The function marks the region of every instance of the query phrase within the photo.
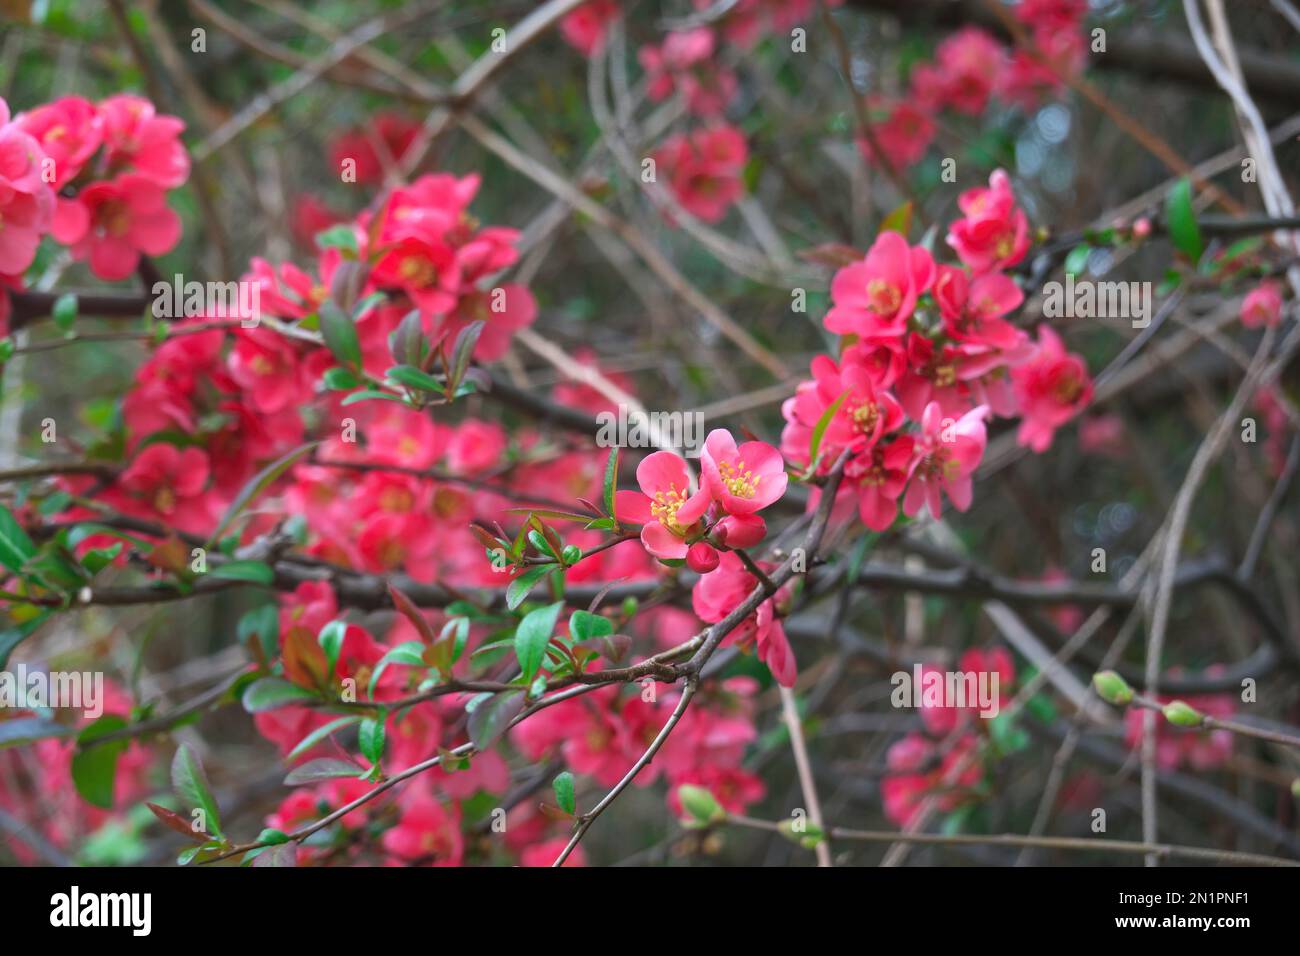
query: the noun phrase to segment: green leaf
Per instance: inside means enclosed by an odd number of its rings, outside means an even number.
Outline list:
[[[525,701],[524,694],[520,692],[511,692],[496,694],[486,694],[472,700],[466,705],[469,715],[467,730],[470,740],[479,751],[489,747],[505,732],[511,720],[521,712]]]
[[[292,450],[268,465],[255,475],[239,492],[232,501],[221,521],[208,540],[208,548],[222,537],[225,531],[241,512],[259,498],[270,486],[319,443],[310,442]]]
[[[1083,243],[1076,246],[1067,254],[1063,266],[1065,273],[1077,276],[1082,275],[1087,267],[1093,248],[1089,243]]]
[[[69,736],[74,731],[54,721],[39,717],[23,717],[0,721],[0,750],[10,747],[21,746],[43,739]]]
[[[51,316],[58,329],[66,335],[72,332],[78,313],[78,299],[74,293],[64,293],[57,298],[51,311]]]
[[[43,610],[35,616],[26,621],[0,632],[0,669],[4,668],[12,651],[24,640],[31,636],[48,618],[52,612],[48,610]]]
[[[359,745],[362,755],[376,767],[381,764],[385,743],[385,733],[384,716],[373,718],[366,718],[359,726]]]
[[[603,482],[603,500],[607,515],[612,518],[617,518],[615,510],[615,493],[617,489],[619,454],[619,449],[616,445],[611,450],[607,460]]]
[[[565,771],[555,777],[553,784],[558,806],[566,813],[574,816],[576,809],[575,789],[573,773]]]
[[[291,770],[283,782],[287,786],[296,786],[312,784],[332,779],[359,777],[360,769],[353,763],[336,758],[317,758]]]
[[[15,573],[20,573],[24,563],[36,553],[36,548],[29,536],[6,507],[0,504],[0,564]]]
[[[280,678],[264,677],[247,686],[242,696],[242,704],[246,712],[251,713],[265,712],[289,705],[317,699],[311,692]]]
[[[905,237],[909,236],[913,218],[913,202],[908,200],[888,214],[881,223],[880,231],[893,231],[899,233]]]
[[[105,809],[112,809],[115,774],[118,759],[128,746],[127,739],[115,740],[101,745],[87,748],[88,743],[107,734],[122,730],[128,726],[126,720],[120,716],[109,714],[101,717],[82,731],[77,738],[77,749],[71,761],[71,773],[76,790],[83,799],[95,806]]]
[[[380,660],[373,671],[367,694],[373,698],[375,688],[382,674],[390,663],[395,663],[423,667],[425,664],[422,656],[425,645],[418,641],[408,641],[396,646],[386,653]]]
[[[515,649],[524,680],[530,683],[536,675],[543,661],[545,650],[553,633],[558,616],[563,606],[563,601],[554,603],[531,611],[522,619],[516,631],[515,640]]]
[[[577,610],[571,616],[569,622],[570,635],[575,641],[580,642],[613,634],[614,630],[613,622],[601,615],[591,613],[584,610]]]
[[[331,299],[326,299],[319,308],[320,328],[325,344],[329,350],[341,364],[354,368],[361,368],[361,351],[357,332],[354,321]]]
[[[388,369],[385,376],[393,382],[421,392],[439,394],[444,394],[444,385],[431,375],[417,368],[407,365],[399,365]]]
[[[206,831],[216,836],[222,836],[218,807],[200,762],[187,745],[183,744],[177,750],[171,766],[171,778],[173,787],[185,807],[190,810],[201,809],[206,819]]]
[[[1199,261],[1204,248],[1204,243],[1193,206],[1193,196],[1191,182],[1184,177],[1176,183],[1168,195],[1166,203],[1166,224],[1172,244],[1194,262]]]
[[[453,346],[451,366],[449,373],[450,382],[459,384],[463,378],[471,360],[474,349],[482,331],[486,327],[486,322],[479,320],[470,323],[458,333]]]
[[[339,224],[330,227],[316,234],[314,238],[316,246],[320,249],[337,248],[349,251],[356,255],[359,251],[357,239],[352,226],[345,224]]]
[[[370,400],[383,400],[406,404],[402,397],[373,389],[367,389],[347,395],[341,402],[341,406],[348,406]]]
[[[555,565],[538,565],[520,574],[510,581],[506,589],[507,605],[508,610],[515,610],[524,600],[532,589],[542,578],[556,570]]]
[[[209,577],[250,582],[269,586],[275,582],[275,572],[272,567],[264,562],[247,560],[236,560],[219,565],[209,572]]]
[[[245,613],[240,619],[237,626],[237,636],[240,643],[251,648],[252,643],[255,639],[261,652],[261,661],[270,662],[276,655],[279,645],[279,612],[276,604],[268,603]]]
[[[323,382],[328,389],[339,391],[344,391],[356,388],[361,384],[360,379],[350,370],[341,366],[335,366],[326,370],[323,376]]]
[[[318,634],[318,642],[325,652],[327,662],[326,673],[333,675],[340,655],[347,626],[343,620],[335,620],[327,623]]]
[[[359,715],[352,715],[339,718],[313,730],[299,741],[287,756],[287,760],[293,760],[312,749],[317,745],[338,731],[348,726],[359,723],[363,718]]]

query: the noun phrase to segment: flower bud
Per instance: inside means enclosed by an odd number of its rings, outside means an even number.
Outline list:
[[[1165,705],[1162,711],[1166,719],[1173,725],[1185,727],[1196,727],[1201,725],[1204,719],[1203,715],[1193,707],[1180,700],[1175,700]]]
[[[1093,678],[1093,685],[1099,696],[1107,702],[1116,705],[1126,705],[1133,699],[1134,693],[1132,689],[1120,675],[1112,670],[1096,673]]]
[[[720,560],[718,553],[711,545],[704,541],[700,541],[690,547],[686,557],[687,566],[694,572],[698,574],[707,574],[718,567]]]
[[[690,818],[689,822],[697,826],[702,826],[722,821],[727,814],[710,791],[702,787],[682,783],[677,792],[680,803]]]

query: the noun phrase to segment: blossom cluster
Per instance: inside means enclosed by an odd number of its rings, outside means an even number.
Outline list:
[[[823,324],[846,342],[838,361],[818,355],[811,364],[812,375],[782,407],[786,422],[780,446],[787,460],[822,475],[848,453],[840,495],[856,502],[861,521],[876,532],[893,526],[900,504],[905,515],[916,516],[924,507],[938,519],[944,495],[962,512],[972,504],[971,477],[987,446],[987,421],[994,416],[1020,418],[1018,440],[1039,453],[1049,447],[1056,430],[1080,412],[1091,399],[1092,387],[1084,361],[1066,351],[1057,333],[1042,325],[1036,341],[1010,320],[1025,296],[1008,271],[1025,258],[1030,242],[1027,218],[1015,199],[1007,174],[998,170],[987,186],[964,191],[958,202],[964,217],[952,223],[946,236],[961,265],[937,264],[931,252],[893,231],[882,232],[862,259],[840,268],[831,282],[832,303]]]
[[[185,126],[179,118],[158,114],[147,99],[122,93],[94,103],[76,96],[64,97],[12,118],[7,104],[0,99],[0,276],[17,277],[33,263],[41,237],[47,234],[68,247],[74,259],[87,261],[94,274],[109,281],[131,276],[143,255],[157,256],[172,250],[181,236],[180,218],[167,206],[167,192],[187,180],[191,162],[179,137]]]
[[[869,103],[874,116],[870,137],[859,138],[858,145],[867,160],[878,162],[877,149],[890,166],[899,169],[914,165],[926,154],[938,131],[938,117],[944,110],[968,116],[981,116],[994,99],[1027,110],[1058,94],[1064,85],[1061,78],[1081,71],[1088,55],[1081,27],[1087,12],[1087,0],[1021,0],[1011,9],[1033,42],[1034,50],[1010,49],[983,28],[966,26],[942,40],[932,59],[912,66],[906,90],[897,96],[875,95]]]

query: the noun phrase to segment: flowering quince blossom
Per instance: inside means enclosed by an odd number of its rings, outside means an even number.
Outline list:
[[[638,466],[636,474],[640,492],[622,491],[617,493],[615,504],[618,520],[642,525],[640,536],[642,544],[650,554],[662,559],[684,559],[688,551],[687,539],[703,535],[701,520],[711,504],[709,492],[703,487],[691,492],[692,480],[685,462],[673,452],[659,451],[644,458]]]
[[[987,650],[972,648],[963,654],[957,664],[956,671],[965,674],[996,675],[998,681],[997,690],[998,696],[994,704],[999,710],[1009,702],[1016,675],[1014,664],[1010,654],[1003,648],[997,647]],[[944,738],[962,726],[978,720],[981,708],[977,702],[968,700],[966,707],[959,707],[954,704],[926,702],[925,697],[921,695],[920,715],[927,731],[936,738]],[[923,665],[921,673],[944,673],[944,669],[935,665]]]
[[[567,43],[585,56],[590,57],[599,49],[604,40],[610,23],[620,15],[620,9],[617,0],[590,0],[570,12],[561,20],[560,29],[561,35]]]
[[[959,197],[958,204],[965,218],[954,221],[948,232],[947,240],[961,259],[974,273],[979,274],[1016,265],[1024,259],[1030,243],[1028,220],[1024,212],[1017,206],[1008,175],[1000,169],[991,174],[988,187],[967,190]]]
[[[697,116],[708,118],[720,116],[735,96],[738,89],[738,80],[730,68],[719,63],[715,55],[715,35],[709,27],[698,28],[670,33],[661,46],[645,45],[638,52],[638,58],[647,75],[647,94],[652,101],[662,101],[677,91],[682,95],[689,111]]]
[[[669,138],[652,154],[657,166],[666,177],[674,196],[688,213],[708,223],[717,223],[723,219],[727,211],[745,192],[741,176],[747,157],[747,147],[742,134],[734,127],[721,125]]]
[[[973,497],[971,476],[983,456],[987,440],[985,421],[988,411],[987,406],[977,406],[955,421],[945,419],[938,403],[932,401],[925,409],[913,454],[909,484],[903,500],[903,511],[910,516],[915,516],[925,504],[935,519],[941,518],[941,492],[945,493],[959,511],[968,510]]]
[[[1049,326],[1040,326],[1038,348],[1028,361],[1012,370],[1012,379],[1023,419],[1018,434],[1020,442],[1041,453],[1049,447],[1055,430],[1072,418],[1090,402],[1094,390],[1081,357],[1067,353],[1058,335]]]
[[[41,234],[48,230],[55,204],[53,191],[41,178],[42,163],[45,157],[37,140],[19,124],[11,122],[7,103],[0,97],[0,274],[15,275],[24,271],[33,261]]]
[[[930,253],[922,247],[910,247],[903,236],[891,230],[880,234],[862,261],[837,271],[831,285],[832,308],[824,318],[827,330],[840,334],[855,334],[866,337],[899,335],[903,332],[921,294],[928,291],[935,278],[935,266]]]
[[[899,826],[907,827],[918,819],[924,799],[933,794],[938,796],[940,808],[946,812],[956,809],[971,790],[981,783],[985,772],[979,761],[972,759],[977,752],[978,738],[971,732],[963,735],[944,750],[918,732],[904,737],[892,745],[886,755],[888,772],[881,783],[881,794],[886,815]],[[958,773],[957,766],[965,767]]]
[[[776,595],[762,602],[756,611],[728,636],[728,641],[744,646],[755,645],[759,659],[768,666],[776,680],[783,686],[793,686],[797,673],[794,657],[777,612],[777,605],[789,599],[788,588],[782,588]],[[698,617],[709,624],[722,620],[753,594],[760,582],[744,565],[739,556],[730,550],[722,554],[717,569],[701,577],[692,592],[692,605]],[[766,572],[775,566],[759,562],[759,567]]]
[[[372,184],[381,182],[387,169],[394,167],[404,159],[407,152],[420,133],[421,124],[417,121],[395,113],[380,113],[366,127],[347,131],[334,139],[329,148],[330,160],[333,168],[342,172],[349,160],[355,165],[349,168],[357,183]]]
[[[51,231],[57,240],[69,245],[75,258],[87,259],[94,274],[108,280],[119,280],[129,277],[138,265],[141,254],[156,256],[167,252],[180,240],[181,226],[178,215],[167,206],[164,191],[156,182],[139,173],[126,173],[111,181],[92,183],[80,192],[77,203],[59,205]]]
[[[1240,319],[1243,325],[1248,328],[1276,325],[1280,321],[1282,302],[1280,286],[1276,281],[1266,280],[1248,294],[1243,300],[1240,312]]]

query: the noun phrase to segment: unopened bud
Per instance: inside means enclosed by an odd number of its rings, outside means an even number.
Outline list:
[[[700,541],[690,547],[687,553],[686,562],[689,569],[698,574],[706,574],[714,570],[718,567],[720,560],[718,553],[711,545],[704,541]]]
[[[1162,712],[1166,719],[1173,725],[1185,727],[1196,727],[1201,725],[1204,719],[1201,713],[1183,701],[1176,700],[1164,705]]]
[[[1116,705],[1125,705],[1132,701],[1134,694],[1133,690],[1119,674],[1112,670],[1095,673],[1093,680],[1093,685],[1099,696],[1107,702]]]

